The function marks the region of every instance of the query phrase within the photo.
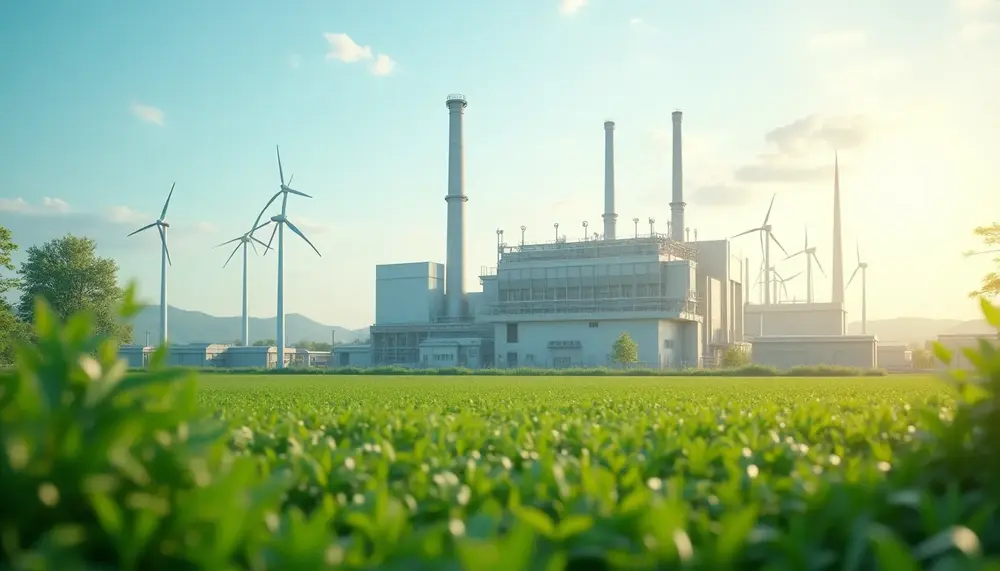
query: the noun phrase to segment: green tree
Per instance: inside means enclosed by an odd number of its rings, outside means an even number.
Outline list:
[[[29,334],[29,329],[24,323],[18,320],[12,307],[3,296],[18,285],[18,280],[13,277],[6,277],[0,273],[0,365],[5,365],[13,362],[14,348],[17,340],[27,338]],[[7,228],[0,226],[0,271],[14,272],[15,268],[11,254],[19,248],[13,241],[11,232]]]
[[[27,249],[27,258],[18,271],[21,284],[21,294],[17,308],[18,316],[25,322],[34,322],[35,296],[43,297],[62,320],[79,311],[88,310],[93,312],[97,333],[115,338],[123,344],[132,340],[132,325],[121,321],[115,310],[123,298],[124,291],[118,284],[116,262],[109,258],[101,258],[96,255],[96,243],[90,238],[68,235]]]
[[[982,238],[987,249],[983,251],[974,251],[966,252],[966,256],[996,254],[1000,254],[1000,236],[1000,224],[996,223],[988,226],[981,226],[974,229],[974,234]],[[981,296],[994,297],[1000,296],[1000,272],[993,271],[986,274],[983,278],[979,289],[970,293],[969,297],[977,297]],[[1000,255],[999,255],[992,260],[1000,268]]]
[[[612,350],[612,361],[617,364],[626,365],[632,365],[638,362],[638,345],[630,336],[627,332],[622,332],[613,345]]]
[[[262,340],[253,341],[252,346],[265,346],[269,347],[278,345],[274,339],[264,339]]]
[[[751,358],[750,354],[735,347],[728,347],[724,353],[720,364],[723,369],[737,369],[751,365]]]
[[[911,350],[912,365],[914,369],[925,370],[935,368],[935,359],[931,350],[924,348],[915,348]]]

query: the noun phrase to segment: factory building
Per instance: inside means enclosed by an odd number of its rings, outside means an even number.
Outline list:
[[[574,243],[557,234],[553,242],[505,247],[498,238],[498,265],[480,270],[481,292],[465,292],[464,208],[468,200],[464,186],[464,156],[462,124],[467,102],[462,95],[450,95],[445,103],[449,111],[448,211],[446,264],[423,262],[380,265],[376,267],[376,319],[371,328],[371,364],[376,366],[447,367],[582,367],[611,365],[611,347],[622,332],[628,333],[638,345],[640,366],[659,368],[697,367],[718,360],[726,347],[743,342],[743,260],[732,256],[729,240],[685,242],[681,138],[681,111],[672,113],[674,150],[671,213],[672,233],[622,237],[616,231],[614,156],[614,122],[604,122],[605,160],[603,234]]]
[[[964,353],[965,349],[979,350],[981,342],[985,341],[996,347],[1000,342],[1000,333],[989,333],[985,334],[949,334],[939,335],[938,341],[943,347],[951,352],[952,356],[951,363],[947,365],[935,358],[935,367],[940,370],[970,370],[975,368]]]
[[[275,368],[277,364],[277,348],[273,346],[239,346],[220,344],[194,343],[183,345],[170,345],[167,357],[167,366],[206,368],[210,367],[229,368]],[[294,367],[326,366],[326,361],[329,357],[329,353],[307,351],[303,349],[285,348],[285,365]],[[119,347],[119,354],[131,368],[143,368],[148,366],[154,347],[130,344]]]

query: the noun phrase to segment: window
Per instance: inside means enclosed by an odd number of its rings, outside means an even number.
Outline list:
[[[535,356],[532,354],[527,354],[525,359],[527,363],[532,364],[535,362]]]
[[[571,361],[570,357],[557,357],[553,359],[553,366],[560,369],[571,368]]]
[[[665,339],[663,342],[663,347],[666,349],[672,349],[674,346],[674,340],[672,339]]]
[[[518,323],[508,323],[507,326],[507,335],[506,335],[508,343],[518,343]]]
[[[477,357],[478,353],[477,349],[475,348],[470,348],[469,351],[469,357],[473,358]]]
[[[591,328],[596,328],[599,326],[599,322],[593,321],[592,321],[588,323],[588,327]]]

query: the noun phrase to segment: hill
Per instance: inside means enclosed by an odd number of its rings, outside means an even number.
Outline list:
[[[894,318],[882,320],[869,320],[867,329],[867,333],[874,333],[881,342],[918,343],[936,339],[940,334],[975,334],[996,332],[984,320],[972,320],[968,321],[945,319],[909,318]],[[848,334],[861,334],[861,322],[848,323]]]
[[[199,311],[190,311],[168,305],[168,324],[171,343],[182,344],[199,342],[212,343],[233,343],[241,338],[241,318],[213,316]],[[353,330],[338,326],[324,325],[299,314],[287,314],[285,320],[287,344],[301,341],[330,342],[332,331],[338,342],[348,343],[368,338],[368,328]],[[159,344],[159,305],[145,306],[133,320],[135,343],[144,343],[147,330],[151,344]],[[275,338],[276,318],[258,318],[250,317],[249,322],[250,342]]]

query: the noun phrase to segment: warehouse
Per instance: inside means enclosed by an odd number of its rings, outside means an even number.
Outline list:
[[[753,363],[783,369],[799,366],[816,366],[820,365],[854,367],[867,369],[878,368],[878,343],[875,335],[821,335],[805,336],[801,335],[789,336],[773,335],[753,338],[751,352]]]

